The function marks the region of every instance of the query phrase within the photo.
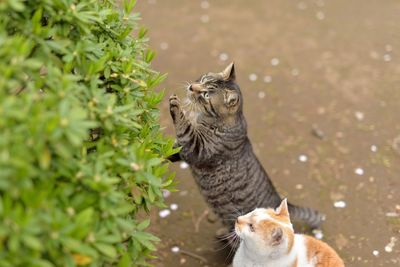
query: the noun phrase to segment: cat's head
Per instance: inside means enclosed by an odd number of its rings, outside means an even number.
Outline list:
[[[243,101],[240,89],[235,80],[236,77],[235,72],[234,63],[230,63],[222,72],[216,73],[209,73],[202,75],[199,79],[194,82],[189,84],[187,88],[188,98],[192,109],[196,114],[196,119],[198,118],[205,119],[209,121],[221,121],[233,119],[239,114],[241,114]]]
[[[258,208],[248,214],[238,217],[235,226],[235,232],[241,239],[247,249],[256,255],[274,258],[289,252],[293,244],[294,234],[293,227],[290,220],[286,198],[284,199],[281,204],[276,210],[270,209]]]

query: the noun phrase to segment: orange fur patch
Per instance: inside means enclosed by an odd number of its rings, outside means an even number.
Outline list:
[[[279,224],[273,221],[267,220],[262,220],[256,227],[260,228],[260,229],[264,234],[265,232],[264,236],[270,236],[273,230],[277,228],[281,228],[284,234],[284,236],[288,238],[288,246],[287,253],[289,254],[294,244],[294,231],[291,229],[287,227],[283,227]],[[276,215],[274,211],[272,210],[267,210],[267,213],[275,220],[279,222],[286,223],[290,224],[290,220],[288,217],[280,215]]]
[[[267,210],[268,215],[272,218],[276,220],[284,223],[289,224],[291,223],[289,217],[285,215],[282,215],[276,214],[274,210],[270,209]]]
[[[316,267],[343,267],[345,266],[342,260],[334,250],[330,246],[323,242],[312,237],[308,236],[304,236],[305,240],[305,244],[307,248],[307,257],[308,261],[314,263]]]
[[[291,267],[297,267],[297,256],[293,263]]]

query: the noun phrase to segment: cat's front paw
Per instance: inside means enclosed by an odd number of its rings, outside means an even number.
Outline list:
[[[174,121],[180,111],[181,103],[180,105],[180,100],[177,95],[173,94],[169,99],[170,113]]]

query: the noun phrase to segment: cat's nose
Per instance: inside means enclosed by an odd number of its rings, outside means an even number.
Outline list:
[[[188,90],[195,93],[200,93],[202,89],[202,85],[198,83],[193,83],[188,86]]]

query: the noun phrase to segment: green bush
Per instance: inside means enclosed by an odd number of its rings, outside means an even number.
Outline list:
[[[161,189],[172,187],[172,175],[168,174],[166,157],[174,153],[172,141],[163,137],[160,132],[157,104],[162,100],[162,93],[157,93],[152,89],[165,77],[150,69],[149,64],[155,54],[146,47],[145,30],[137,28],[138,14],[130,14],[136,1],[88,0],[4,0],[0,2],[0,266],[137,266],[146,265],[145,260],[150,256],[157,238],[145,231],[150,221],[139,221],[136,216],[140,210],[149,210],[152,205],[163,206]],[[132,31],[136,32],[137,37],[132,37]]]

